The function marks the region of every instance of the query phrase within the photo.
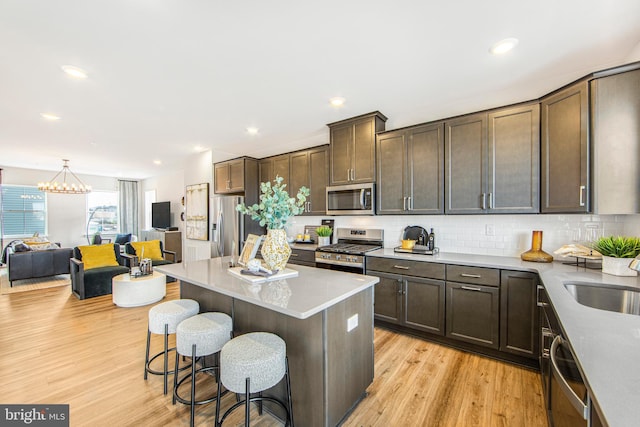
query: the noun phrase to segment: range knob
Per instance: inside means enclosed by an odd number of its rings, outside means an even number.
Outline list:
[[[336,255],[335,258],[337,260],[341,260],[341,255]]]

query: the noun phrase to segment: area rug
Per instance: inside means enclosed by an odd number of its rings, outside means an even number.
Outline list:
[[[0,295],[14,293],[64,286],[70,286],[71,282],[69,274],[63,274],[54,276],[39,278],[19,280],[14,281],[13,287],[11,287],[8,279],[6,266],[5,268],[0,268]]]

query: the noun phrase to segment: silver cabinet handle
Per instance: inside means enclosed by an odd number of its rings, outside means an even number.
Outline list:
[[[403,197],[403,211],[406,211],[407,209],[406,205],[407,199],[407,197]]]
[[[493,194],[494,193],[490,192],[488,194],[489,201],[488,205],[489,209],[493,209]]]
[[[546,327],[542,327],[541,330],[541,334],[543,338],[542,343],[543,343],[542,347],[541,356],[542,358],[549,359],[550,357],[550,349],[545,347],[544,342],[545,344],[545,338],[554,338],[554,334],[550,329]]]
[[[291,253],[290,256],[293,257],[297,257],[300,255],[296,253]]]
[[[579,206],[585,206],[584,195],[585,189],[586,191],[586,186],[582,185],[579,188]]]
[[[485,210],[486,208],[486,193],[482,193],[482,209]]]
[[[482,291],[482,289],[477,287],[466,286],[462,285],[464,286],[461,286],[461,289],[472,291]]]
[[[460,275],[461,277],[474,278],[482,278],[482,276],[480,275],[473,274],[461,273]]]
[[[413,210],[413,199],[410,195],[408,198],[408,210]]]
[[[392,267],[399,269],[405,270],[409,270],[411,268],[407,266],[395,265]]]
[[[536,294],[537,307],[547,307],[549,304],[542,301],[541,301],[540,297],[540,293],[544,288],[543,286],[539,285],[537,285]]]
[[[351,171],[351,180],[354,181],[355,179],[355,169],[352,168]]]
[[[550,351],[550,356],[553,374],[557,377],[560,387],[565,395],[569,400],[573,407],[582,415],[583,419],[587,420],[589,415],[588,407],[569,385],[566,380],[562,375],[559,369],[555,356],[556,351],[559,346],[563,344],[563,338],[559,335],[553,339]]]
[[[227,180],[226,183],[226,189],[230,189],[231,188],[230,185],[230,180]]]

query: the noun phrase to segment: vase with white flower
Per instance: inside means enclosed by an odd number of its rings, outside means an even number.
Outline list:
[[[290,197],[287,191],[282,177],[276,176],[273,182],[264,182],[260,184],[261,193],[259,203],[247,206],[243,203],[237,206],[237,210],[244,214],[250,215],[252,219],[258,221],[260,225],[267,227],[267,236],[262,245],[261,253],[265,262],[270,269],[280,271],[284,269],[291,253],[286,234],[285,225],[290,217],[303,213],[306,199],[309,195],[309,189],[303,186],[299,190],[296,197]]]

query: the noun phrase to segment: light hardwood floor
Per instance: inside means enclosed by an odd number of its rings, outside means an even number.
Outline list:
[[[112,305],[111,295],[80,301],[71,295],[69,286],[0,296],[0,403],[70,403],[71,426],[132,426],[189,425],[189,411],[186,405],[172,405],[170,396],[162,396],[162,377],[150,376],[148,382],[142,379],[148,307],[120,308]],[[344,424],[349,427],[366,426],[546,426],[539,378],[536,372],[376,328],[375,335],[375,379],[366,398],[362,401]],[[212,425],[215,403],[196,408],[196,425]],[[265,414],[252,425],[261,426],[281,425]],[[168,284],[168,299],[179,298],[178,284]],[[211,377],[198,384],[200,390],[214,390]],[[161,348],[161,338],[153,336],[152,346]],[[233,397],[229,395],[223,399],[223,406],[229,405]],[[241,425],[239,415],[227,425]],[[305,420],[297,419],[297,426],[305,426]]]

